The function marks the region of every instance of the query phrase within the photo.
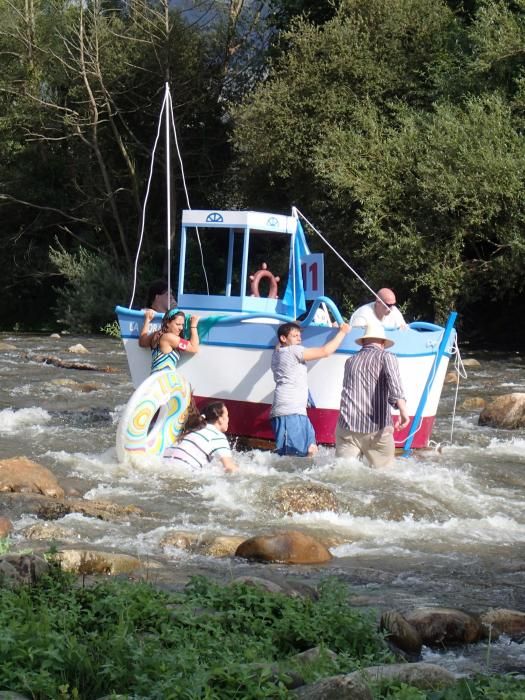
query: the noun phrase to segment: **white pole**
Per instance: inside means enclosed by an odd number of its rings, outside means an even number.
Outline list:
[[[167,211],[167,263],[168,267],[167,272],[167,280],[169,293],[171,296],[171,169],[170,165],[171,161],[170,154],[170,109],[168,109],[168,104],[171,109],[171,97],[168,83],[166,80],[165,87],[166,96],[165,125],[166,162],[166,189]],[[171,300],[168,305],[171,306]]]

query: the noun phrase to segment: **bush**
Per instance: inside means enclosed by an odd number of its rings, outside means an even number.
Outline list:
[[[115,266],[113,261],[104,255],[91,252],[81,246],[77,253],[71,253],[60,247],[50,249],[50,259],[65,281],[64,286],[55,288],[58,304],[53,310],[60,322],[69,330],[80,333],[99,332],[102,327],[114,320],[114,309],[117,303],[124,303],[128,301],[129,287],[127,279]]]

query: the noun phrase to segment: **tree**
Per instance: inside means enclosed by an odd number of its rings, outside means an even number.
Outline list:
[[[509,294],[522,286],[518,279],[523,263],[523,141],[517,107],[521,94],[521,53],[508,47],[517,47],[522,30],[521,0],[511,9],[507,2],[481,1],[476,16],[468,21],[452,12],[446,3],[429,0],[344,0],[334,18],[320,27],[299,19],[288,34],[289,50],[277,61],[267,81],[258,87],[236,112],[235,142],[241,183],[250,192],[257,190],[270,200],[295,202],[330,235],[330,240],[374,287],[395,284],[399,296],[409,300],[408,317],[421,314],[442,320],[447,309],[499,294]],[[363,294],[357,282],[349,281],[347,271],[338,266],[330,282],[332,294],[343,288],[357,304]],[[493,20],[499,16],[506,40],[501,43],[509,58],[498,52]],[[496,71],[492,67],[503,62],[506,70]]]

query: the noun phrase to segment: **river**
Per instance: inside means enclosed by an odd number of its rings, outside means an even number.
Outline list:
[[[323,447],[313,461],[283,458],[258,450],[237,453],[238,475],[225,475],[219,467],[197,475],[158,460],[135,467],[117,463],[114,437],[119,415],[133,390],[120,341],[102,337],[53,337],[3,333],[0,342],[14,347],[0,352],[0,458],[24,455],[50,468],[60,481],[74,485],[85,498],[140,506],[146,515],[123,522],[108,522],[71,514],[58,522],[75,531],[84,546],[114,549],[142,557],[163,558],[174,578],[202,572],[224,579],[238,573],[294,575],[313,582],[333,574],[349,585],[355,597],[380,608],[395,607],[401,610],[424,605],[445,605],[479,612],[493,606],[525,610],[525,430],[509,431],[477,426],[479,410],[462,407],[466,399],[525,391],[525,363],[522,355],[465,351],[462,356],[479,359],[480,367],[468,368],[468,377],[461,380],[456,397],[456,383],[445,384],[433,436],[433,449],[397,459],[394,469],[375,472],[357,461],[337,460],[332,450]],[[334,541],[332,562],[322,567],[282,567],[193,555],[175,548],[163,550],[158,543],[169,529],[246,536],[285,528],[304,530],[321,539]],[[341,511],[284,516],[275,507],[271,496],[281,485],[313,482],[327,487],[336,494]],[[492,667],[525,672],[525,646],[502,639],[490,649]],[[461,673],[482,667],[488,650],[477,644],[477,650],[438,656],[440,661]],[[102,369],[109,365],[115,372],[69,370],[27,359],[24,352],[86,362]],[[32,513],[14,517],[13,545],[27,545],[19,532],[38,520]],[[80,342],[90,351],[87,355],[68,354],[67,348]],[[426,651],[426,660],[436,660],[437,653]]]

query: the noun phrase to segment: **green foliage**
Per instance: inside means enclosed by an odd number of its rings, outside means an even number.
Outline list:
[[[376,631],[373,618],[354,611],[346,604],[344,592],[333,584],[323,587],[318,603],[266,593],[249,586],[239,585],[224,588],[202,578],[193,579],[184,593],[169,595],[144,584],[105,582],[86,589],[73,586],[69,577],[54,569],[53,574],[36,587],[3,592],[0,602],[0,653],[3,663],[0,669],[0,687],[32,694],[34,698],[67,697],[91,698],[111,692],[132,693],[145,698],[274,698],[289,697],[284,685],[269,669],[270,663],[283,662],[297,652],[318,644],[338,650],[341,661],[336,664],[326,659],[319,662],[325,673],[351,670],[368,661],[381,661],[388,657],[383,642]],[[318,677],[319,670],[312,666],[311,677]]]
[[[56,698],[86,700],[112,693],[157,700],[202,699],[213,700],[279,698],[292,697],[285,685],[287,674],[295,669],[309,682],[325,677],[392,660],[377,629],[375,615],[352,609],[347,602],[347,591],[337,581],[329,580],[320,587],[318,601],[288,597],[241,584],[224,587],[202,577],[194,577],[182,593],[166,593],[147,584],[106,580],[84,589],[55,563],[49,575],[34,586],[2,590],[0,601],[0,687],[41,700]],[[406,700],[524,700],[520,682],[509,677],[462,679],[454,688],[426,692],[395,681],[373,686],[374,698]],[[324,653],[305,668],[292,661],[296,653],[317,646],[337,652],[336,660]]]
[[[50,248],[50,259],[65,280],[64,286],[56,289],[57,299],[59,303],[55,311],[63,324],[69,329],[78,332],[88,332],[99,331],[100,327],[109,323],[114,314],[115,305],[122,302],[127,292],[127,281],[114,267],[110,259],[82,248],[76,254],[68,252],[62,247]]]

